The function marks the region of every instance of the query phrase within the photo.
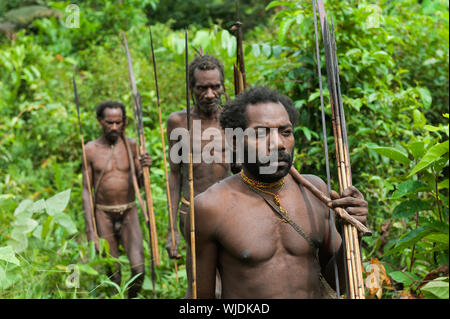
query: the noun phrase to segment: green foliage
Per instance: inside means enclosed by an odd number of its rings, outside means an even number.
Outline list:
[[[203,2],[192,0],[167,0],[159,2],[157,6],[151,6],[147,5],[145,8],[149,21],[156,21],[162,23],[169,23],[174,30],[183,29],[190,26],[202,28],[207,28],[211,25],[215,24],[227,29],[233,25],[236,19],[235,5],[235,1],[213,0]],[[244,30],[251,29],[259,24],[263,24],[267,21],[267,16],[264,11],[265,6],[271,1],[269,0],[258,1],[252,0],[241,0],[239,3],[239,12],[241,21],[245,21],[244,26]]]
[[[195,48],[216,56],[224,63],[227,92],[232,98],[232,74],[236,51],[235,39],[228,30],[234,19],[234,6],[220,1],[203,4],[184,1],[170,16],[182,13],[184,7],[196,15],[183,15],[183,20],[167,22],[169,1],[72,1],[80,7],[80,28],[65,28],[67,1],[40,1],[25,4],[47,6],[64,16],[37,19],[15,34],[14,40],[0,38],[0,234],[0,298],[123,298],[132,280],[127,258],[122,251],[119,259],[111,258],[106,241],[102,241],[100,255],[86,240],[81,199],[81,148],[71,82],[75,64],[80,101],[83,136],[86,142],[98,138],[100,131],[95,116],[95,106],[103,100],[117,100],[125,103],[130,120],[127,135],[136,139],[126,62],[120,31],[127,33],[138,88],[142,96],[147,151],[153,156],[151,177],[161,262],[156,273],[157,280],[156,291],[159,298],[183,298],[186,286],[184,258],[178,262],[178,284],[173,265],[164,248],[168,222],[164,169],[151,61],[149,32],[147,24],[151,23],[158,69],[163,124],[171,112],[184,108],[184,32],[172,29],[189,23],[190,59],[195,56]],[[378,257],[395,285],[382,298],[399,298],[402,290],[428,298],[448,297],[448,277],[424,281],[426,275],[448,262],[448,96],[448,3],[441,1],[383,1],[325,1],[326,8],[335,25],[341,86],[346,116],[353,181],[369,202],[369,226],[375,234],[362,240],[363,262]],[[259,11],[264,2],[241,1],[241,17],[246,27],[244,50],[248,84],[253,85],[269,85],[290,96],[300,113],[300,124],[295,128],[296,144],[296,165],[302,172],[325,176],[319,95],[311,1],[272,1],[262,18]],[[123,283],[117,287],[107,278],[105,269],[117,262],[122,263]],[[329,98],[322,50],[321,59],[326,119],[330,123]],[[141,298],[153,298],[150,271],[146,271]],[[332,174],[336,171],[331,125],[327,125]],[[141,220],[147,266],[149,265],[148,231]],[[8,1],[7,6],[0,7],[0,14],[24,5],[22,1]],[[156,11],[164,24],[147,19]],[[79,288],[74,288],[76,274],[80,276]],[[263,25],[264,18],[268,18],[268,26]]]
[[[326,8],[335,28],[341,87],[346,116],[353,181],[358,188],[363,191],[369,203],[369,225],[375,236],[363,238],[363,259],[378,258],[389,268],[388,273],[400,289],[419,295],[421,281],[428,273],[442,265],[448,265],[448,113],[445,119],[441,116],[448,109],[448,3],[441,1],[424,1],[421,5],[414,1],[388,2],[361,1],[356,5],[348,1],[326,1]],[[281,58],[283,62],[276,70],[265,74],[266,80],[290,95],[300,112],[300,127],[296,128],[299,151],[296,157],[302,171],[324,176],[324,167],[322,135],[311,135],[304,127],[314,132],[322,132],[315,55],[314,30],[311,2],[295,1],[272,1],[266,9],[280,8],[273,18],[278,27],[271,35],[273,44],[282,45]],[[331,124],[324,55],[321,48],[321,61],[327,122]],[[331,126],[327,130],[330,159],[335,157]],[[383,297],[399,297],[398,291],[388,292]],[[331,162],[331,172],[336,172],[335,163]]]

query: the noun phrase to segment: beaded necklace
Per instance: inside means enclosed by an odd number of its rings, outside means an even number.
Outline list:
[[[253,189],[258,191],[272,196],[275,203],[286,217],[286,218],[280,218],[283,222],[287,222],[288,213],[281,205],[279,194],[285,183],[285,179],[284,177],[280,180],[276,182],[272,183],[268,183],[262,182],[252,179],[245,175],[244,171],[242,169],[240,172],[240,176],[245,183],[246,184]],[[279,188],[275,193],[262,189],[265,188],[274,188],[279,186]]]

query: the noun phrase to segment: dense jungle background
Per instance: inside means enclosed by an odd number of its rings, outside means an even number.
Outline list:
[[[114,285],[105,274],[105,266],[115,262],[104,243],[98,255],[86,239],[81,197],[81,146],[71,78],[76,73],[84,141],[96,139],[101,133],[94,112],[96,104],[104,100],[123,101],[131,118],[133,101],[128,79],[126,57],[119,32],[126,32],[133,61],[137,84],[143,99],[145,132],[148,152],[152,154],[151,182],[158,233],[161,264],[156,270],[158,298],[182,298],[186,289],[185,256],[178,263],[179,282],[164,248],[168,223],[163,162],[150,48],[149,25],[153,32],[164,124],[170,113],[185,107],[184,74],[184,27],[188,28],[192,60],[196,47],[219,57],[225,65],[227,93],[233,97],[232,74],[237,42],[229,31],[235,20],[234,1],[152,0],[59,1],[41,0],[0,0],[0,298],[125,298],[131,272],[126,255],[121,255],[123,285]],[[341,87],[346,116],[354,184],[363,192],[370,206],[368,222],[374,236],[362,238],[362,254],[368,298],[449,298],[449,196],[448,110],[449,102],[449,4],[443,0],[360,0],[327,0],[325,6],[335,25]],[[314,29],[311,1],[272,1],[242,0],[240,10],[244,28],[244,44],[247,80],[250,85],[268,85],[278,89],[292,98],[301,115],[299,124],[295,129],[297,147],[295,165],[302,173],[316,174],[326,180],[318,80],[316,71]],[[322,69],[333,187],[337,191],[337,180],[326,77]],[[140,298],[153,298],[149,264]],[[133,120],[127,128],[127,135],[136,138]],[[148,232],[142,220],[145,241]],[[150,252],[145,244],[147,260]],[[80,15],[77,26],[76,9]]]

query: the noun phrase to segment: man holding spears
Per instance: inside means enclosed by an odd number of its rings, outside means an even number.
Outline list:
[[[152,160],[149,154],[139,155],[136,141],[125,137],[125,130],[127,122],[125,106],[119,102],[108,101],[100,103],[97,107],[97,119],[104,132],[101,137],[86,144],[85,150],[87,167],[83,170],[83,206],[85,214],[87,239],[95,243],[98,251],[98,237],[105,239],[109,244],[111,257],[119,257],[119,243],[121,242],[130,262],[132,277],[138,275],[131,285],[128,291],[128,298],[135,298],[140,290],[144,279],[144,253],[142,232],[139,221],[135,199],[136,193],[135,189],[137,184],[142,185],[142,168],[151,166]],[[121,285],[121,277],[120,264],[117,263],[115,272],[108,274],[114,283]],[[95,219],[91,218],[93,213],[90,204],[90,189],[94,185],[93,195],[94,211]],[[89,180],[92,185],[87,185]]]
[[[344,208],[357,223],[364,224],[368,213],[368,206],[362,194],[353,186],[348,187],[340,196],[331,190],[331,199],[325,204],[309,189],[315,189],[317,193],[328,194],[327,185],[315,175],[300,175],[311,188],[298,183],[298,176],[293,174],[294,136],[293,131],[298,115],[290,99],[266,87],[257,87],[246,91],[225,105],[220,117],[220,123],[223,129],[247,129],[248,135],[234,135],[234,148],[239,153],[239,145],[243,145],[243,168],[240,173],[225,179],[198,195],[194,203],[195,210],[197,298],[214,298],[216,269],[221,273],[223,298],[328,298],[331,291],[328,283],[333,286],[335,279],[332,266],[334,254],[338,264],[340,284],[344,283],[343,247],[341,237],[330,220],[329,208]]]
[[[197,131],[192,134],[191,141],[194,145],[201,145],[201,150],[207,144],[216,139],[212,136],[202,139],[205,131],[212,128],[216,132],[223,134],[219,122],[221,98],[224,93],[224,69],[222,63],[212,55],[199,55],[189,65],[188,71],[190,80],[188,84],[195,104],[191,110],[191,128],[196,122]],[[181,200],[179,225],[184,238],[186,238],[184,231],[189,209],[189,202],[188,163],[174,160],[173,156],[170,156],[170,168],[169,179],[172,214],[173,214],[175,241],[173,246],[170,228],[166,246],[170,258],[182,258],[178,251],[180,236],[176,226],[178,207]],[[194,148],[193,178],[195,195],[201,193],[215,183],[230,175],[230,164],[220,159],[225,150],[221,145],[216,155],[218,160],[211,163],[206,163],[201,160],[201,154]],[[175,144],[179,144],[181,137],[174,134],[179,129],[187,129],[187,114],[186,110],[171,113],[167,121],[167,133],[170,151]]]

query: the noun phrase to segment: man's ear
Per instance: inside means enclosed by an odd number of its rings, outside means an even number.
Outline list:
[[[128,117],[126,116],[125,115],[123,119],[124,123],[124,127],[127,127],[128,123]]]

